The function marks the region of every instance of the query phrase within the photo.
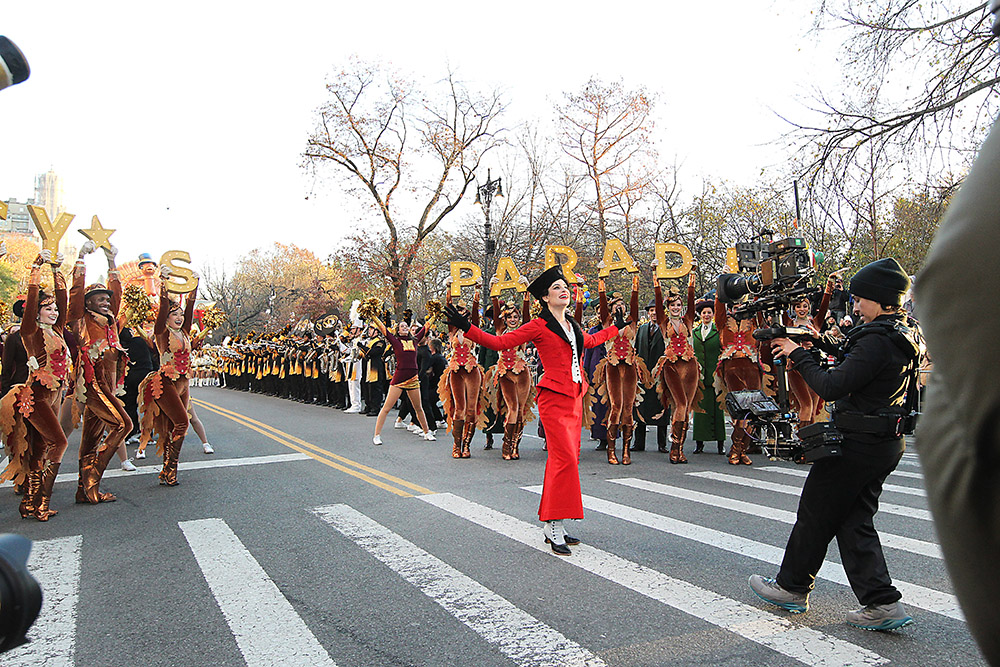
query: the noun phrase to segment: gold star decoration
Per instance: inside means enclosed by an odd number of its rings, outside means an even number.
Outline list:
[[[85,228],[77,230],[83,235],[94,242],[98,248],[104,248],[110,251],[111,245],[109,240],[111,236],[116,230],[103,228],[99,220],[97,215],[93,215],[90,229]]]

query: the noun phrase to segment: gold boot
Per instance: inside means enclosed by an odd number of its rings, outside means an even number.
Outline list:
[[[504,425],[504,433],[502,443],[502,460],[511,460],[512,456],[512,451],[513,441],[516,430],[516,424],[506,423]]]
[[[93,479],[93,496],[88,490],[88,498],[97,497],[96,502],[115,502],[117,499],[113,494],[101,492],[99,488],[102,477],[110,461],[116,454],[117,448],[106,445],[97,451],[92,469]]]
[[[630,465],[631,463],[630,453],[632,436],[634,431],[634,424],[625,424],[621,426],[621,432],[623,444],[621,463],[623,465]]]
[[[465,424],[464,420],[454,420],[452,424],[453,442],[454,440],[452,454],[453,458],[461,458],[462,444],[464,436],[464,430]]]
[[[40,521],[47,521],[53,516],[59,513],[57,510],[51,510],[49,506],[55,480],[61,463],[50,461],[40,474],[40,489],[37,506],[35,512],[36,519]]]
[[[512,443],[511,460],[519,460],[519,444],[522,437],[524,426],[524,421],[518,421],[515,426],[515,430],[512,439]]]
[[[36,517],[38,503],[40,494],[42,471],[38,471],[30,470],[23,485],[25,489],[19,506],[19,512],[22,519],[28,518],[29,516]]]
[[[471,420],[467,420],[465,423],[464,435],[462,442],[461,458],[470,458],[471,456],[470,445],[475,433],[475,421]]]
[[[608,463],[612,465],[617,465],[619,462],[616,456],[616,442],[618,434],[619,426],[618,424],[612,424],[607,427],[607,449]]]
[[[680,422],[672,422],[671,429],[671,448],[669,458],[671,464],[683,464],[688,462],[683,452],[683,445],[686,435],[688,423],[686,421]]]
[[[172,441],[167,443],[164,448],[164,456],[163,465],[158,477],[160,485],[177,486],[179,483],[177,479],[177,469],[180,447]]]

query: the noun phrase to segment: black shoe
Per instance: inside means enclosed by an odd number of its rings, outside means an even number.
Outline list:
[[[580,539],[571,536],[567,534],[568,535],[564,535],[565,544],[573,546],[577,545],[581,543]],[[546,536],[545,541],[546,544],[552,544],[551,540]]]
[[[696,448],[694,451],[695,454],[699,454],[704,452],[704,442],[702,441],[696,441]]]
[[[572,552],[567,544],[562,544],[560,545],[552,543],[547,539],[546,542],[549,542],[552,551],[558,555],[570,556]]]
[[[724,442],[721,442],[721,441],[717,443],[718,447],[718,454],[723,455],[725,454],[725,447]]]
[[[607,449],[607,443],[606,439],[601,439],[600,438],[599,443],[595,449],[595,451],[606,451]]]

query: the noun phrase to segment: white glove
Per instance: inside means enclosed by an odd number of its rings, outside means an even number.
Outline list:
[[[172,275],[172,271],[168,265],[165,264],[160,266],[160,274],[161,278],[165,279]]]
[[[113,261],[118,254],[118,250],[116,246],[112,245],[111,244],[110,249],[104,247],[104,252],[109,261]]]
[[[55,266],[59,266],[63,264],[65,260],[65,258],[64,253],[60,252],[56,254]]]
[[[453,282],[451,275],[448,275],[445,280],[443,284],[447,287],[450,287]]]
[[[52,258],[51,250],[47,249],[43,249],[40,253],[40,256],[45,263],[50,263]]]
[[[91,240],[87,240],[80,249],[79,254],[79,258],[82,259],[86,255],[95,252],[96,248],[95,243]]]
[[[499,278],[495,275],[490,279],[489,284],[491,288],[495,285],[499,283]]]
[[[526,276],[521,275],[518,280],[518,283],[525,286],[529,285],[529,282]]]

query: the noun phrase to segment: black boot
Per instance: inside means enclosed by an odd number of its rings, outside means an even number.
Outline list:
[[[596,446],[595,451],[603,451],[607,449],[607,440],[605,439],[599,439],[598,441],[598,445]]]
[[[725,454],[725,445],[724,441],[719,441],[717,442],[718,448],[718,454],[723,455]]]
[[[665,454],[668,450],[667,445],[667,429],[663,426],[659,425],[656,427],[657,431],[657,435],[658,451]]]
[[[704,442],[702,441],[696,441],[696,448],[694,451],[695,454],[699,454],[704,452]]]
[[[632,451],[645,451],[646,425],[642,422],[636,422],[635,426],[633,442],[631,447]]]

